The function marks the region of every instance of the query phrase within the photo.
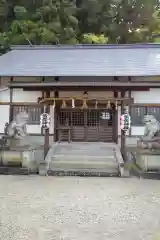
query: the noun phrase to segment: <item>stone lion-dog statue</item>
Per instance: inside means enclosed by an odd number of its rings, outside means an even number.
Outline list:
[[[144,136],[141,137],[137,142],[137,147],[143,149],[149,149],[151,150],[156,149],[160,149],[160,122],[156,120],[156,118],[152,115],[145,115],[143,120],[145,127],[144,132]]]

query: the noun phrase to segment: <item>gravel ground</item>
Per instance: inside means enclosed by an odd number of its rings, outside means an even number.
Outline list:
[[[73,240],[139,240],[145,239],[160,240],[160,181],[152,180],[104,178],[57,177],[19,176],[0,176],[0,240],[18,240],[22,239],[37,240],[52,240],[56,239]]]

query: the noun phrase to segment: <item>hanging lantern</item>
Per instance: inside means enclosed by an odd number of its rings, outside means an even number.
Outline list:
[[[99,108],[98,107],[98,101],[96,99],[95,105],[95,109]]]
[[[108,100],[107,107],[105,108],[110,109],[111,107],[111,105],[110,100]]]
[[[67,104],[66,106],[66,101],[64,99],[62,102],[62,106],[60,107],[65,108],[66,108]]]
[[[87,100],[84,99],[83,101],[82,110],[84,108],[88,108],[87,104]]]
[[[75,108],[75,101],[76,100],[72,99],[72,108]]]

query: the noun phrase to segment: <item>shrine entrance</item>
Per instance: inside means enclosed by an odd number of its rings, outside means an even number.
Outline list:
[[[64,97],[60,98],[57,94],[57,96],[52,98],[44,98],[39,101],[42,104],[53,106],[54,112],[54,141],[57,142],[65,141],[70,142],[105,142],[112,143],[110,142],[118,143],[118,106],[120,105],[122,109],[124,104],[128,105],[131,100],[123,97],[107,98],[102,98],[96,99],[85,97],[78,98],[76,97],[68,98],[70,97]],[[123,139],[121,142],[123,143]]]
[[[114,136],[115,111],[112,109],[61,109],[58,115],[57,116],[57,120],[59,124],[58,129],[58,135],[59,141],[67,141],[92,142],[113,142]]]

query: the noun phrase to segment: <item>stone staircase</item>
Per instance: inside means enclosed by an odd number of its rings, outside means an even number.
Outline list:
[[[123,161],[118,145],[114,143],[105,143],[97,142],[93,143],[83,142],[74,142],[70,143],[64,142],[60,142],[62,143],[57,143],[53,145],[48,154],[46,158],[47,172],[48,175],[66,175],[99,176],[119,176],[123,175],[123,169],[124,165]]]

